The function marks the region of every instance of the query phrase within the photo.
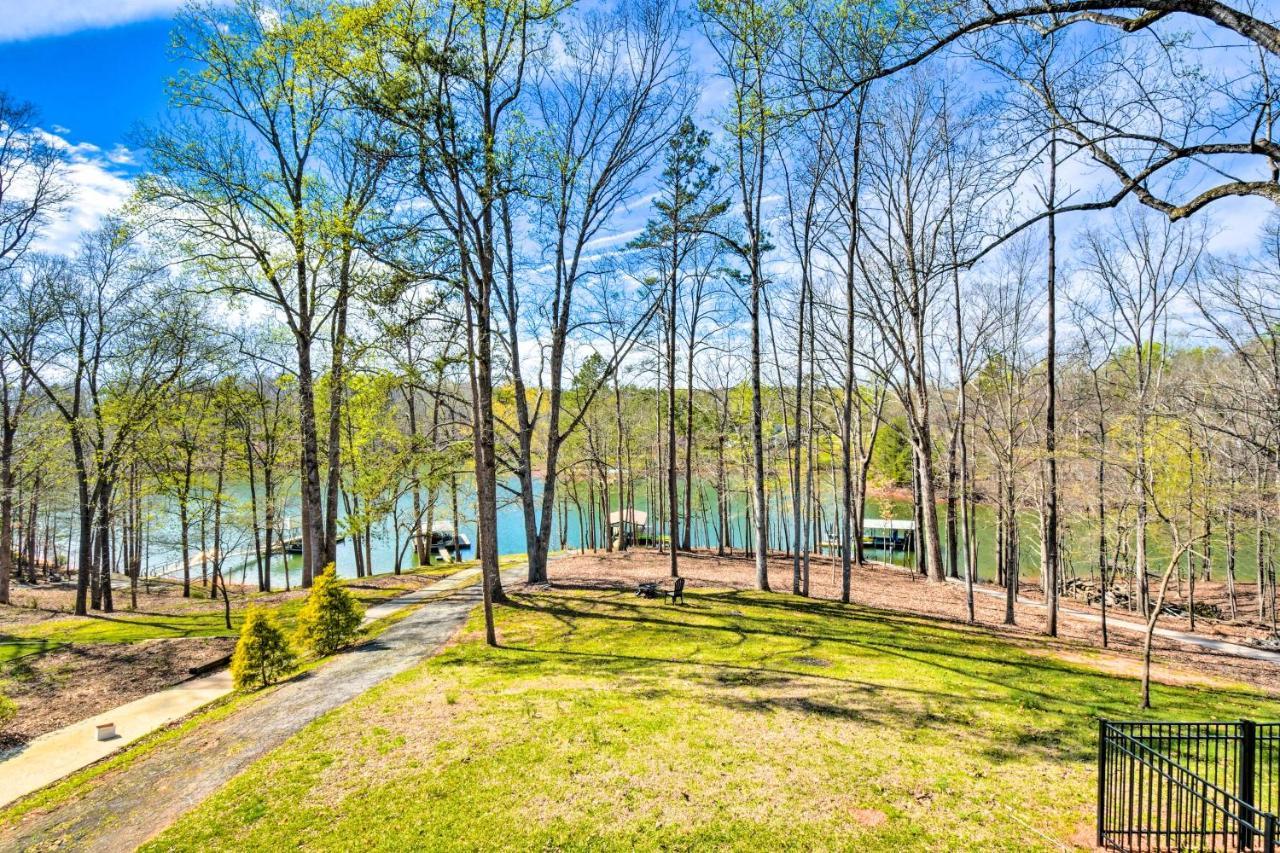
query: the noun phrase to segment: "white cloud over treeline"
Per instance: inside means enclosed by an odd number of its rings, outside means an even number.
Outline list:
[[[123,167],[135,163],[134,152],[120,144],[107,151],[89,142],[73,142],[61,135],[47,131],[39,131],[47,143],[63,151],[67,164],[63,179],[72,192],[70,198],[63,208],[53,214],[42,228],[35,244],[38,250],[67,255],[75,250],[83,234],[97,227],[105,215],[119,211],[133,190],[130,173]]]
[[[63,35],[81,30],[106,27],[172,15],[184,5],[184,0],[0,0],[0,42],[24,40],[46,36]]]

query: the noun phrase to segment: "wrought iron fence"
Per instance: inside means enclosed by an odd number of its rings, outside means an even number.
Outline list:
[[[1205,850],[1275,852],[1277,839],[1276,807],[1280,804],[1280,723],[1255,723],[1251,721],[1216,723],[1119,722],[1102,720],[1099,724],[1097,845],[1120,850],[1166,851]]]

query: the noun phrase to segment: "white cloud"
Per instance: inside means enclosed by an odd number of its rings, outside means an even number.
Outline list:
[[[0,42],[25,40],[44,36],[61,35],[85,29],[106,27],[154,18],[170,16],[184,5],[184,0],[44,0],[40,3],[29,0],[0,0]]]
[[[123,144],[116,144],[106,156],[110,162],[119,165],[136,165],[137,163],[134,152]]]
[[[59,254],[69,254],[75,250],[82,235],[96,227],[106,215],[118,211],[132,192],[132,182],[121,166],[134,162],[130,149],[118,145],[108,152],[91,143],[70,141],[58,134],[42,131],[45,141],[65,151],[68,164],[65,179],[72,191],[72,196],[65,208],[50,218],[35,241],[35,249]]]

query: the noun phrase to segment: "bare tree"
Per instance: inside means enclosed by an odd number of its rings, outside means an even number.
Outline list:
[[[241,0],[229,10],[214,5],[190,7],[181,18],[175,36],[178,53],[203,71],[181,76],[171,89],[174,106],[182,108],[182,117],[148,135],[152,171],[141,180],[138,191],[155,220],[177,235],[183,250],[212,290],[251,296],[280,312],[294,339],[298,385],[304,587],[330,552],[320,475],[320,446],[315,389],[318,351],[332,320],[343,315],[348,293],[349,240],[329,240],[332,235],[351,234],[358,226],[342,217],[368,200],[365,187],[348,179],[343,166],[365,169],[360,159],[334,155],[343,151],[338,80],[306,57],[311,9],[255,0]]]
[[[10,269],[19,262],[44,224],[70,197],[70,190],[65,181],[65,160],[60,150],[37,128],[38,113],[33,105],[16,99],[7,92],[0,91],[0,272]]]
[[[752,517],[754,522],[756,587],[768,591],[768,509],[765,484],[765,448],[763,412],[761,312],[766,284],[765,259],[770,248],[764,217],[768,156],[778,121],[771,108],[771,72],[777,61],[786,35],[785,18],[774,5],[756,0],[708,0],[702,7],[704,25],[732,87],[732,101],[727,125],[742,221],[742,238],[727,241],[744,266],[751,327],[752,445],[753,466]]]
[[[952,209],[978,209],[982,194],[988,192],[990,175],[985,172],[964,119],[951,115],[947,99],[920,79],[910,79],[888,88],[872,113],[873,126],[864,155],[864,197],[860,219],[863,235],[859,265],[866,292],[861,310],[887,344],[893,363],[880,368],[905,410],[919,484],[918,504],[925,509],[918,536],[929,578],[939,582],[945,579],[936,514],[937,497],[931,409],[934,395],[929,363],[933,336],[942,326],[944,287],[956,261],[949,249],[949,230],[957,225]]]
[[[1088,57],[1073,60],[1077,73],[1093,77],[1090,85],[1061,90],[1044,79],[1026,81],[1038,89],[1045,110],[1068,135],[1116,178],[1117,188],[1101,198],[1062,206],[1060,212],[1113,207],[1129,196],[1175,220],[1189,216],[1218,200],[1250,194],[1280,203],[1280,191],[1273,177],[1280,157],[1275,125],[1273,62],[1280,53],[1280,30],[1253,2],[1241,7],[1214,0],[1054,0],[991,2],[965,0],[924,16],[902,16],[911,26],[877,68],[848,76],[826,87],[834,99],[847,98],[872,81],[892,76],[998,28],[1024,29],[1037,38],[1079,39]],[[1218,45],[1239,67],[1206,74],[1176,19],[1187,15],[1244,37],[1246,44]],[[1198,185],[1206,172],[1190,165],[1202,163],[1219,179],[1206,188]],[[1181,199],[1171,194],[1170,182],[1186,188]],[[1047,211],[1017,225],[1017,231],[1048,215]],[[1271,175],[1258,175],[1257,163]]]
[[[647,325],[650,311],[615,340],[598,338],[600,345],[614,344],[604,355],[605,366],[574,412],[565,412],[563,399],[565,366],[574,333],[590,337],[593,323],[578,310],[574,294],[581,281],[606,271],[590,252],[592,242],[607,235],[619,210],[638,193],[640,180],[661,154],[686,105],[688,95],[683,83],[684,61],[676,48],[677,12],[666,2],[641,6],[624,4],[611,11],[589,13],[561,29],[562,48],[541,67],[531,93],[541,131],[529,165],[537,226],[534,237],[545,246],[541,260],[551,267],[546,288],[528,289],[526,282],[543,276],[518,272],[512,206],[504,199],[500,216],[504,220],[503,285],[497,293],[504,320],[503,341],[515,391],[517,462],[531,582],[545,582],[561,446]],[[521,352],[523,318],[530,315],[540,319],[533,333],[547,353],[537,378],[538,393],[530,406]],[[546,429],[541,494],[534,491],[536,434]]]
[[[1280,459],[1280,320],[1280,214],[1274,214],[1266,221],[1260,246],[1252,253],[1209,257],[1204,275],[1197,278],[1191,291],[1201,315],[1201,325],[1215,339],[1225,345],[1233,356],[1234,369],[1215,377],[1216,392],[1208,402],[1223,416],[1212,420],[1211,425],[1236,440],[1244,440],[1259,452],[1274,459]],[[1242,421],[1261,426],[1261,430],[1239,430]]]
[[[660,275],[664,322],[665,352],[660,356],[666,368],[667,406],[667,492],[671,577],[678,576],[678,550],[680,546],[680,502],[677,482],[678,456],[676,449],[676,354],[682,285],[688,282],[700,290],[710,272],[708,262],[714,263],[716,256],[707,252],[710,235],[728,204],[721,196],[717,180],[718,168],[705,156],[711,137],[685,116],[668,141],[658,198],[654,202],[656,214],[647,224],[644,232],[630,245],[643,251]],[[691,315],[689,357],[692,358],[697,322]],[[698,292],[693,302],[693,312],[700,312],[701,300]],[[686,446],[686,473],[689,469],[692,446]],[[690,406],[693,398],[693,384],[689,381],[687,390]],[[685,528],[687,533],[689,519],[686,511]]]
[[[195,307],[173,290],[161,267],[150,257],[137,234],[118,220],[108,219],[98,231],[86,235],[74,263],[51,266],[22,293],[22,312],[39,331],[35,343],[27,349],[16,347],[12,332],[0,327],[0,336],[57,413],[66,428],[75,471],[79,525],[76,613],[85,615],[91,588],[94,607],[113,610],[110,579],[112,495],[122,466],[138,435],[152,424],[172,382],[181,373],[195,327]]]
[[[45,139],[36,126],[37,114],[33,105],[19,101],[0,90],[0,274],[5,276],[0,296],[24,285],[13,269],[20,263],[43,223],[70,197],[63,178],[64,161],[58,148]],[[8,603],[10,579],[13,572],[13,519],[15,479],[14,448],[20,420],[29,402],[30,375],[20,368],[20,360],[29,359],[36,329],[15,311],[6,311],[0,322],[11,329],[16,354],[0,346],[0,603]],[[17,307],[21,300],[5,299],[5,306]]]
[[[1204,250],[1205,237],[1203,227],[1178,227],[1138,208],[1118,210],[1111,229],[1090,228],[1082,237],[1082,270],[1091,286],[1104,296],[1098,320],[1113,329],[1117,341],[1126,347],[1111,374],[1112,381],[1121,385],[1130,405],[1134,428],[1127,435],[1130,453],[1124,467],[1128,470],[1136,512],[1134,532],[1134,572],[1138,582],[1139,604],[1145,614],[1149,605],[1148,566],[1148,536],[1152,474],[1150,459],[1152,422],[1160,402],[1158,397],[1168,364],[1167,339],[1171,307],[1193,282]]]

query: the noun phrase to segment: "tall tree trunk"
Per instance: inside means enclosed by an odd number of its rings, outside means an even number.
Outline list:
[[[275,501],[273,466],[269,458],[263,458],[264,509],[264,544],[263,591],[270,592],[272,588],[272,580],[271,575],[274,546],[273,538],[276,520],[274,511]],[[282,554],[282,561],[285,565],[286,575],[286,589],[288,584],[287,554]]]
[[[424,547],[422,529],[424,525],[421,486],[418,464],[415,459],[410,476],[410,486],[413,526],[411,533],[415,561],[415,565],[429,565],[430,520],[428,524],[427,547]],[[414,387],[409,387],[405,392],[405,398],[410,436],[410,440],[416,444],[418,435],[415,395]],[[399,559],[396,563],[396,572],[399,573]]]
[[[263,568],[262,540],[256,480],[256,467],[254,461],[254,454],[251,431],[246,422],[244,434],[245,456],[250,496],[251,520],[257,578],[257,584],[259,591],[265,591]]]
[[[1051,139],[1049,153],[1050,169],[1048,193],[1049,213],[1047,220],[1048,257],[1047,280],[1047,319],[1045,445],[1047,476],[1044,498],[1045,506],[1044,540],[1042,573],[1048,610],[1047,634],[1057,637],[1058,631],[1059,589],[1059,544],[1057,490],[1056,427],[1056,227],[1055,219],[1057,167],[1056,135]]]
[[[324,521],[321,566],[336,564],[337,524],[337,508],[341,474],[341,457],[340,424],[345,394],[345,366],[346,330],[351,279],[352,248],[344,245],[338,269],[339,285],[334,307],[331,359],[327,454],[327,492]]]
[[[921,404],[920,420],[915,429],[916,437],[917,471],[919,482],[919,501],[921,506],[922,542],[916,545],[923,544],[926,574],[931,581],[945,582],[945,574],[940,551],[940,540],[936,508],[937,500],[931,449],[932,445],[928,417],[927,401]]]
[[[757,280],[758,276],[754,270],[751,286],[751,379],[752,399],[751,404],[753,471],[753,486],[752,499],[754,515],[756,587],[761,590],[770,590],[767,566],[768,546],[768,509],[765,490],[765,466],[763,432],[763,394],[761,378],[761,329],[760,316],[762,284]]]
[[[227,450],[227,421],[224,415],[219,438],[218,460],[215,477],[213,532],[213,551],[215,592],[217,585],[221,586],[224,602],[224,617],[226,630],[231,630],[232,626],[231,622],[229,596],[224,571],[224,561],[222,527],[222,518]]]
[[[100,589],[100,609],[107,613],[114,612],[114,605],[111,574],[111,563],[112,555],[110,529],[111,531],[111,502],[113,494],[113,480],[104,477],[98,489],[98,534]]]
[[[306,335],[298,335],[296,343],[299,370],[298,377],[301,484],[301,529],[303,551],[302,570],[302,586],[309,589],[315,575],[324,565],[322,561],[325,555],[325,521],[321,505],[321,487],[319,473],[319,454],[315,408],[314,380],[311,359],[311,341]]]
[[[858,261],[857,244],[860,233],[859,193],[863,120],[866,93],[865,87],[859,89],[855,117],[854,142],[851,154],[853,183],[847,202],[849,207],[849,231],[845,253],[845,309],[844,372],[841,462],[841,479],[844,523],[840,527],[841,601],[849,604],[851,593],[851,569],[853,561],[862,562],[861,528],[854,525],[862,519],[854,507],[858,498],[854,493],[853,450],[854,437],[852,422],[856,382],[855,309],[857,298],[855,275]],[[861,446],[861,403],[859,399],[859,429],[856,438]]]
[[[683,533],[682,548],[687,551],[692,547],[690,538],[692,511],[692,496],[694,488],[693,478],[695,458],[694,423],[694,359],[696,340],[695,336],[696,326],[691,326],[689,338],[689,349],[686,355],[686,389],[687,396],[685,410],[685,492],[684,496],[685,522]],[[701,485],[698,492],[701,494]]]
[[[789,457],[791,473],[792,517],[794,544],[792,552],[792,594],[800,594],[802,577],[801,556],[802,526],[801,471],[802,465],[801,436],[804,396],[804,357],[806,334],[806,304],[808,293],[806,276],[802,274],[797,322],[797,365],[795,381],[794,430]]]
[[[6,389],[4,402],[3,421],[0,425],[0,604],[10,604],[10,581],[13,571],[13,524],[15,476],[13,468],[14,442],[16,431],[15,425],[11,423],[10,407]],[[34,563],[29,573],[34,577]]]
[[[499,571],[497,539],[496,451],[494,425],[492,363],[491,295],[493,277],[491,246],[485,246],[479,253],[481,266],[477,278],[465,286],[465,297],[473,413],[473,456],[475,469],[477,516],[477,555],[481,564],[483,608],[487,644],[497,646],[493,612],[493,603],[504,599]],[[493,234],[491,222],[484,233]]]
[[[669,311],[667,329],[666,377],[667,389],[667,414],[666,425],[668,452],[667,471],[670,577],[678,577],[679,521],[679,503],[677,485],[676,410],[675,368],[676,350],[676,320],[678,289],[678,268],[673,257],[673,267],[670,272],[669,291]],[[677,241],[673,239],[673,256]]]

